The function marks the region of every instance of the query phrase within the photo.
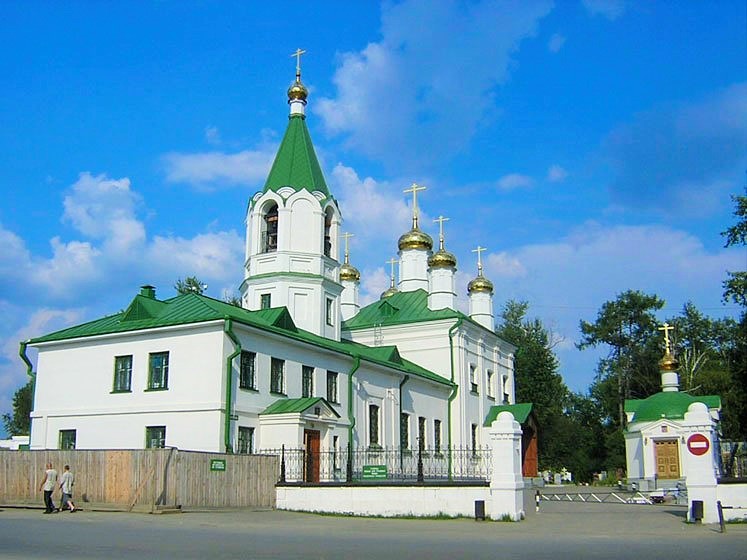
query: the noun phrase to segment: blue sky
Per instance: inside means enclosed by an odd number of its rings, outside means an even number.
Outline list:
[[[668,302],[660,318],[676,314],[689,299],[711,316],[735,315],[737,310],[719,301],[726,270],[745,270],[747,255],[740,249],[724,249],[720,233],[733,222],[729,194],[744,193],[747,150],[746,16],[744,2],[628,2],[613,0],[569,0],[561,2],[442,1],[261,3],[233,2],[3,2],[0,6],[0,148],[2,152],[0,226],[0,411],[9,410],[12,394],[26,379],[18,354],[18,341],[124,309],[141,284],[154,283],[160,297],[172,297],[175,278],[197,274],[216,298],[235,291],[241,282],[245,211],[248,198],[261,187],[287,122],[286,89],[294,78],[293,50],[304,47],[303,79],[310,91],[307,121],[330,188],[340,202],[347,231],[351,232],[351,262],[361,270],[364,301],[375,299],[388,283],[387,260],[396,254],[396,240],[409,227],[409,201],[401,191],[415,181],[429,187],[419,198],[422,226],[436,238],[435,216],[446,215],[446,245],[458,257],[461,304],[466,308],[465,285],[477,272],[473,247],[484,245],[486,274],[494,281],[496,313],[508,298],[521,299],[554,331],[563,377],[573,390],[584,390],[593,379],[596,354],[574,350],[580,319],[593,320],[600,305],[628,288],[655,293]]]

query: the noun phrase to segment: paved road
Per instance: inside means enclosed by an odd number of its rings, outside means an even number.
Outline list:
[[[596,558],[601,559],[695,559],[712,558],[747,559],[747,525],[728,525],[726,534],[718,534],[718,527],[689,525],[684,522],[684,509],[672,506],[639,506],[616,504],[543,503],[543,512],[520,523],[478,522],[466,519],[448,520],[399,520],[332,517],[274,511],[236,511],[153,516],[145,514],[86,512],[43,515],[37,510],[5,509],[0,511],[0,559],[112,559],[116,558],[203,559],[249,558],[254,559],[324,559],[383,560],[410,559],[449,560],[486,558],[547,560]]]

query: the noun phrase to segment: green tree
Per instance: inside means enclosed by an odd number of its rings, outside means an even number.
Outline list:
[[[178,294],[182,295],[192,293],[203,294],[208,284],[205,284],[195,276],[188,276],[183,281],[180,277],[176,282],[174,287]]]
[[[33,399],[34,385],[32,380],[29,380],[27,384],[19,388],[14,394],[12,402],[12,414],[8,413],[4,413],[2,417],[5,430],[8,435],[29,435],[31,424],[30,414],[33,407]]]
[[[576,347],[583,349],[603,344],[610,348],[607,357],[600,360],[598,367],[596,385],[615,385],[614,408],[611,407],[609,387],[597,387],[605,397],[603,401],[608,407],[607,412],[618,428],[623,429],[626,423],[624,408],[624,401],[632,397],[643,398],[655,392],[659,386],[659,376],[657,361],[661,354],[659,343],[660,338],[654,313],[663,307],[664,301],[655,296],[629,290],[617,296],[615,300],[604,303],[593,324],[583,320],[580,323],[582,338]]]
[[[531,402],[540,430],[538,437],[538,449],[540,461],[543,466],[556,467],[565,466],[563,450],[556,445],[557,440],[554,436],[563,413],[568,391],[558,371],[558,362],[554,352],[550,334],[539,319],[526,319],[528,303],[508,300],[501,314],[502,322],[495,332],[503,339],[517,346],[514,362],[515,390],[517,402]]]
[[[734,214],[737,219],[737,223],[721,233],[726,239],[725,247],[739,246],[743,246],[747,245],[747,196],[732,196],[735,206]],[[723,296],[725,301],[730,300],[739,305],[743,308],[747,308],[747,271],[736,271],[727,273],[729,278],[723,282],[724,292]]]

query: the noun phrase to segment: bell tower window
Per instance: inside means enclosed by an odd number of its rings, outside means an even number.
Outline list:
[[[332,215],[332,211],[328,208],[324,216],[324,255],[331,258],[331,252],[332,246],[331,237]]]
[[[269,252],[273,252],[277,250],[278,220],[278,208],[276,204],[269,207],[264,216],[262,227],[262,233],[261,248],[263,253]]]

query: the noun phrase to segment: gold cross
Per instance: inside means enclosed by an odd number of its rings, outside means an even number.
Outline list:
[[[296,77],[300,80],[301,71],[300,67],[300,63],[301,55],[306,54],[307,51],[302,49],[298,48],[294,53],[289,56],[294,57],[296,57],[297,61],[296,70]]]
[[[445,221],[449,221],[449,218],[444,217],[441,215],[437,218],[432,221],[439,223],[439,238],[440,250],[444,250],[444,241],[443,224]]]
[[[478,245],[478,247],[477,248],[472,250],[472,252],[476,252],[477,253],[478,263],[478,275],[482,275],[482,273],[481,252],[486,251],[487,249]]]
[[[426,187],[413,183],[409,189],[406,189],[402,192],[407,193],[412,192],[413,196],[413,229],[418,229],[418,219],[417,196],[417,192],[421,191],[426,190]]]
[[[669,331],[674,330],[674,326],[672,326],[665,322],[662,327],[658,327],[658,331],[659,330],[664,332],[665,342],[665,351],[668,355],[670,352],[670,346]]]
[[[344,239],[345,245],[345,264],[348,264],[349,258],[348,242],[349,238],[354,236],[354,234],[349,233],[345,233],[341,235]]]
[[[397,259],[393,258],[386,262],[391,266],[390,287],[394,287],[395,279],[395,265],[398,261]]]

